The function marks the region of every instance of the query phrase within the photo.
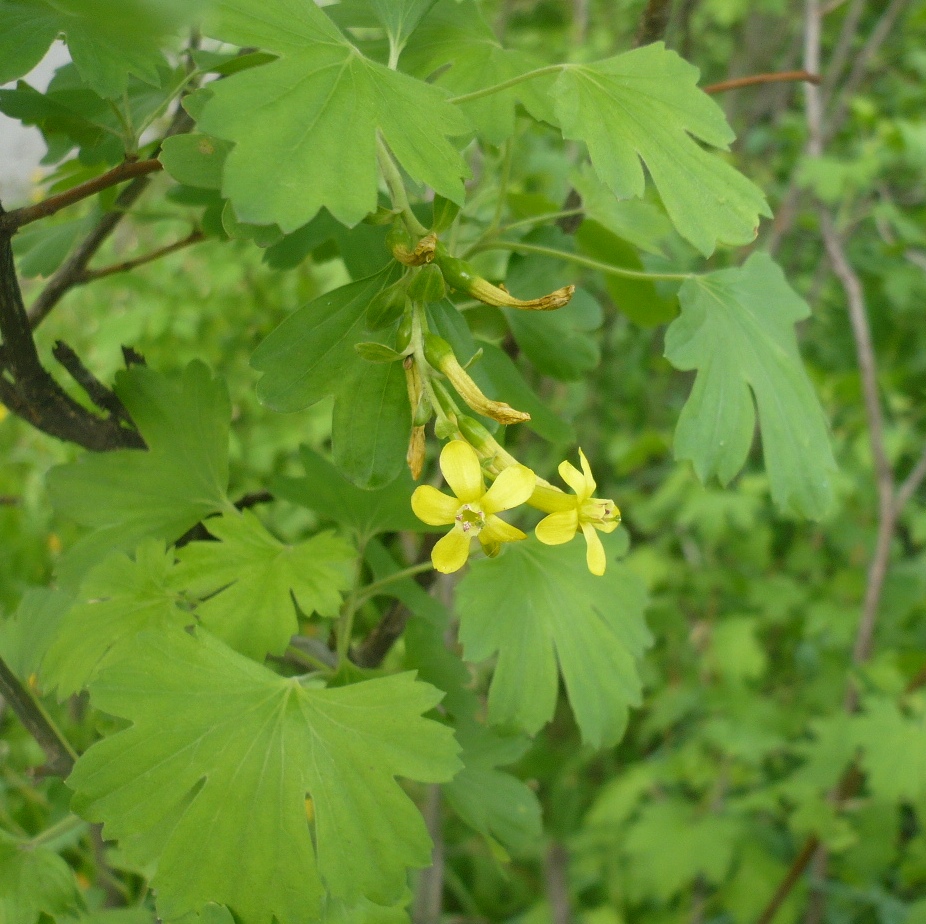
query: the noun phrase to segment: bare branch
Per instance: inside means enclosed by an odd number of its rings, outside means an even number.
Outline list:
[[[138,267],[157,260],[192,245],[205,240],[205,235],[199,230],[194,230],[186,237],[136,258],[94,270],[85,270],[75,284],[84,284],[113,275],[130,271]]]
[[[827,128],[826,136],[827,140],[835,136],[844,123],[849,111],[849,102],[865,78],[872,59],[878,52],[910,0],[891,0],[884,12],[859,53],[855,57],[851,72],[836,94],[835,90],[828,109]]]
[[[634,46],[637,47],[658,41],[663,38],[668,26],[672,10],[672,0],[648,0],[640,20]]]
[[[842,78],[844,69],[858,29],[866,0],[852,0],[852,4],[845,14],[836,46],[833,51],[827,63],[827,72],[822,91],[825,104],[828,103],[836,86]],[[828,6],[820,12],[821,17],[828,15],[833,10]]]
[[[52,722],[41,705],[20,681],[6,663],[0,658],[0,693],[17,716],[23,725],[40,746],[46,755],[48,771],[57,776],[65,777],[69,775],[76,759],[76,753]]]
[[[900,486],[895,497],[894,508],[898,515],[912,498],[918,488],[926,477],[926,449],[924,449],[917,463]]]
[[[444,846],[441,799],[441,793],[439,785],[430,785],[427,790],[426,800],[422,811],[428,832],[433,842],[432,865],[419,873],[411,917],[414,924],[439,924],[442,915],[444,875]]]
[[[822,79],[819,75],[802,70],[795,70],[791,71],[776,72],[751,75],[719,82],[702,87],[703,93],[714,94],[753,85],[781,82],[802,81],[818,85]]]
[[[549,905],[552,924],[573,924],[574,921],[568,885],[568,866],[569,858],[565,847],[559,840],[552,840],[546,853],[544,866],[547,900]]]
[[[67,292],[82,281],[90,260],[112,233],[125,216],[128,210],[150,185],[150,177],[138,175],[118,196],[111,211],[107,212],[96,226],[52,276],[29,310],[29,320],[33,329],[37,328]],[[166,138],[189,131],[194,122],[183,109],[178,108],[164,136]]]
[[[11,232],[35,221],[52,215],[69,206],[127,180],[146,175],[163,169],[162,164],[156,158],[142,161],[127,161],[101,175],[33,205],[8,212],[0,220],[0,227]]]

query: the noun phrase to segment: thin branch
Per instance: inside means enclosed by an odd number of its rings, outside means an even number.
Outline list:
[[[568,881],[568,866],[569,858],[565,847],[559,840],[552,840],[548,848],[544,860],[544,869],[547,900],[550,910],[550,917],[553,924],[573,924],[574,919],[571,904]]]
[[[214,537],[209,532],[204,521],[200,521],[175,541],[174,548],[180,548],[194,541],[214,541]],[[235,508],[239,510],[249,509],[260,504],[271,502],[274,498],[271,492],[262,490],[245,495],[234,504]]]
[[[663,38],[667,30],[672,11],[672,0],[649,0],[641,16],[633,47],[638,47],[658,41]]]
[[[78,755],[61,733],[55,726],[41,705],[20,681],[4,661],[0,658],[0,693],[24,726],[40,746],[46,755],[48,771],[55,776],[68,777]]]
[[[137,175],[117,196],[112,210],[104,214],[97,225],[52,276],[29,310],[29,320],[33,330],[39,325],[69,290],[81,282],[91,259],[123,219],[130,208],[150,185],[150,177]],[[189,131],[195,123],[183,109],[178,108],[163,138]]]
[[[919,460],[898,489],[894,502],[894,508],[898,515],[912,498],[918,488],[926,477],[926,449],[924,449]]]
[[[8,212],[0,220],[0,227],[7,231],[14,231],[37,220],[50,216],[69,206],[120,183],[155,172],[164,168],[158,159],[151,159],[142,161],[126,161],[106,173],[33,205]]]
[[[122,402],[115,393],[100,382],[86,367],[71,347],[62,341],[56,341],[52,351],[54,358],[61,364],[97,407],[125,425],[134,429],[134,423]]]
[[[68,395],[42,365],[33,338],[17,278],[11,246],[12,231],[0,231],[0,352],[0,399],[8,409],[45,433],[96,451],[102,451],[131,446],[143,448],[145,443],[135,430],[124,427],[117,416],[99,417]]]
[[[194,230],[186,237],[136,258],[116,264],[112,264],[98,269],[85,271],[75,284],[84,284],[113,275],[130,271],[138,267],[155,261],[206,239],[204,233],[198,230]]]
[[[831,99],[834,90],[843,76],[844,69],[853,43],[855,39],[864,9],[867,0],[852,0],[852,4],[845,14],[836,45],[828,61],[826,78],[822,86],[822,91],[825,104]],[[824,17],[833,11],[827,6],[821,10],[820,16]]]
[[[362,668],[374,668],[379,666],[403,632],[412,613],[397,599],[385,612],[375,627],[357,648],[352,653],[352,661]]]
[[[20,497],[12,495],[0,495],[0,507],[6,506],[10,507],[14,506],[18,506],[22,503],[22,499]]]
[[[828,110],[826,139],[831,139],[841,129],[849,113],[849,102],[865,78],[872,59],[880,49],[910,0],[891,0],[860,51],[855,57],[851,72],[836,94],[835,91]]]
[[[442,915],[444,876],[444,846],[441,799],[441,791],[439,785],[432,785],[428,787],[425,804],[422,811],[427,829],[433,843],[431,866],[421,871],[418,877],[412,911],[412,924],[439,924]]]
[[[751,75],[719,82],[702,87],[703,93],[714,94],[755,85],[782,82],[802,81],[814,84],[820,84],[821,77],[817,74],[802,70],[793,70],[791,71],[775,72]]]

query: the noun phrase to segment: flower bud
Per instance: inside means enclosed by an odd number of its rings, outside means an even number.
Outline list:
[[[502,402],[494,401],[486,397],[458,361],[449,343],[441,338],[429,333],[425,335],[424,346],[425,356],[430,365],[444,374],[467,405],[478,413],[496,420],[506,425],[525,421],[531,419],[528,413],[519,411]]]
[[[424,426],[413,426],[411,433],[406,459],[410,472],[414,480],[418,480],[421,474],[425,459],[425,430]]]
[[[575,290],[575,285],[568,285],[536,299],[522,300],[514,297],[503,288],[494,285],[483,278],[478,276],[471,266],[463,260],[450,256],[439,243],[433,258],[439,267],[447,284],[451,287],[462,291],[487,304],[499,307],[512,307],[531,310],[545,311],[558,309],[568,304]]]
[[[413,246],[413,239],[404,228],[399,226],[392,229],[387,236],[386,242],[396,260],[406,266],[421,266],[429,263],[433,260],[437,243],[436,235],[430,234],[421,239]]]
[[[444,278],[439,268],[432,263],[421,267],[412,279],[408,287],[408,297],[416,302],[435,302],[444,298],[446,294],[446,286]]]

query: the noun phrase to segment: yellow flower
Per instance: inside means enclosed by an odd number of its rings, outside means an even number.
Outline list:
[[[443,574],[459,570],[467,562],[472,538],[477,537],[488,555],[497,554],[500,544],[526,538],[524,533],[494,515],[524,503],[532,494],[536,478],[534,472],[522,465],[515,465],[505,469],[496,479],[492,486],[486,490],[478,455],[469,444],[461,440],[454,440],[445,445],[440,457],[440,466],[445,480],[456,496],[451,497],[427,485],[419,486],[412,495],[412,508],[419,519],[428,524],[437,526],[452,525],[452,529],[435,544],[431,557],[434,567]]]
[[[562,544],[571,540],[581,527],[587,544],[587,564],[590,571],[599,576],[604,574],[606,567],[606,558],[603,546],[595,530],[607,533],[613,532],[620,521],[620,512],[612,500],[592,497],[597,486],[584,453],[580,450],[581,473],[568,460],[561,463],[558,470],[562,479],[576,494],[570,495],[548,486],[538,485],[530,498],[531,505],[550,513],[536,526],[536,536],[542,542],[548,545]]]

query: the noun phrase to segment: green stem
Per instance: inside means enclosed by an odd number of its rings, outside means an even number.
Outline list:
[[[541,67],[495,85],[451,98],[448,102],[459,104],[483,98],[508,89],[526,81],[549,74],[558,73],[570,67],[570,64],[560,63]]]
[[[411,566],[387,576],[368,585],[364,589],[360,595],[360,604],[379,594],[382,588],[391,584],[424,572],[433,569],[432,563],[428,561]]]
[[[501,180],[499,186],[493,218],[489,228],[486,232],[485,236],[496,233],[501,220],[502,213],[504,209],[507,192],[510,181],[512,157],[512,145],[509,138],[505,143],[504,154],[502,164]]]
[[[424,355],[424,335],[428,327],[423,305],[415,304],[413,311],[413,318],[412,335],[410,344],[423,388],[439,421],[447,421],[447,417],[435,393],[432,380],[433,370]]]
[[[23,841],[23,846],[29,849],[35,849],[49,844],[74,832],[89,829],[90,824],[75,814],[69,814],[59,821],[33,837]]]
[[[496,250],[508,250],[520,253],[533,253],[567,261],[591,269],[600,271],[608,274],[627,278],[653,280],[657,279],[674,280],[686,280],[695,278],[700,274],[690,273],[655,273],[628,269],[546,246],[510,241],[497,240],[476,246],[473,252]]]
[[[584,206],[573,209],[560,210],[530,217],[499,227],[491,226],[484,231],[461,255],[463,259],[467,259],[482,248],[482,244],[494,234],[501,235],[511,230],[557,220],[562,218],[585,214]]]
[[[338,663],[341,664],[345,662],[349,654],[354,618],[361,603],[359,587],[365,552],[365,543],[358,548],[358,555],[353,588],[345,603],[339,622],[337,632],[337,647]]]
[[[319,659],[304,651],[290,644],[287,649],[287,654],[299,661],[305,666],[330,675],[332,668]]]
[[[407,228],[410,233],[422,237],[427,233],[427,229],[418,221],[411,208],[401,175],[394,161],[392,156],[381,137],[377,137],[377,153],[380,169],[387,186],[394,207],[401,212]]]

